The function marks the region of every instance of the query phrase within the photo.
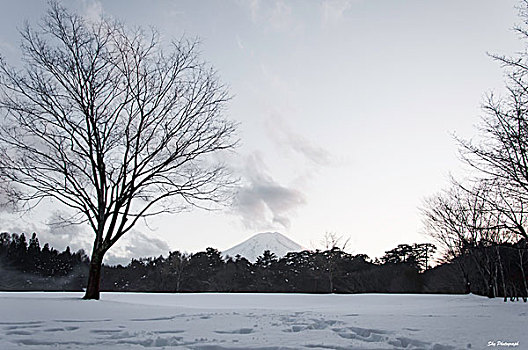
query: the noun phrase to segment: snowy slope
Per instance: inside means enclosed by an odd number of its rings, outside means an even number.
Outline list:
[[[431,350],[528,348],[528,333],[526,329],[528,305],[522,302],[504,303],[501,298],[491,299],[469,295],[389,295],[377,294],[343,295],[255,294],[183,294],[103,293],[100,301],[81,301],[82,293],[18,293],[0,292],[0,350],[52,350],[61,349],[106,350],[127,349],[255,350],[324,350],[377,349]],[[498,342],[515,344],[519,345],[507,347]]]
[[[289,252],[300,251],[304,249],[301,246],[278,232],[267,232],[265,233],[260,233],[255,235],[243,242],[223,252],[223,256],[229,256],[234,257],[239,254],[252,262],[256,261],[258,257],[262,255],[265,250],[269,250],[280,258]]]

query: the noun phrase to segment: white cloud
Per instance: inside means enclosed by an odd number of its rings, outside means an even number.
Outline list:
[[[269,23],[277,30],[287,30],[291,29],[297,25],[294,18],[292,14],[292,7],[288,4],[283,1],[276,1],[268,16]]]
[[[251,16],[252,21],[255,23],[257,22],[258,15],[260,8],[260,0],[250,0],[249,2],[243,1],[243,3],[248,4]]]
[[[125,265],[129,263],[132,258],[149,257],[156,257],[160,255],[167,256],[170,248],[167,242],[157,237],[154,232],[143,233],[135,230],[132,230],[124,235],[107,253],[105,259],[105,263],[113,265],[120,264]]]
[[[19,215],[2,213],[2,224],[1,231],[13,233],[24,233],[29,238],[34,231],[37,235],[41,246],[47,243],[52,247],[60,251],[64,250],[68,245],[73,252],[82,249],[90,256],[94,237],[94,234],[87,224],[74,225],[65,223],[67,215],[65,212],[54,211],[46,220],[38,220],[39,213],[29,213],[21,218]],[[132,230],[123,236],[105,255],[105,263],[114,264],[128,264],[132,258],[147,257],[166,255],[170,250],[168,243],[164,240],[159,238],[155,232],[145,230],[146,234],[136,230]],[[38,223],[45,221],[45,224]]]
[[[90,21],[96,22],[102,18],[104,11],[103,6],[101,2],[97,0],[81,0],[81,9],[83,17]]]
[[[236,41],[239,48],[243,50],[244,48],[244,44],[243,44],[241,39],[239,35],[237,33],[236,37]]]
[[[253,0],[249,1],[236,1],[240,6],[245,7],[248,11],[251,19],[254,24],[262,27],[267,30],[271,30],[292,35],[299,34],[303,29],[302,21],[298,18],[290,2],[282,0],[268,0],[264,1],[258,0]]]
[[[302,156],[316,166],[327,166],[332,162],[330,153],[324,148],[318,145],[306,137],[295,131],[288,125],[284,119],[277,116],[274,116],[267,119],[266,124],[268,134],[273,141],[285,152],[292,152]]]
[[[257,153],[253,153],[245,159],[243,175],[247,183],[239,188],[234,201],[233,209],[233,213],[239,216],[246,228],[264,230],[285,228],[289,228],[292,216],[298,208],[306,203],[305,195],[297,189],[280,184],[271,176],[261,156]]]
[[[9,54],[13,54],[17,52],[17,50],[15,46],[8,42],[0,40],[0,52],[4,55],[7,51]]]
[[[89,254],[91,250],[92,242],[92,238],[91,233],[85,224],[78,225],[64,224],[62,217],[66,214],[56,211],[47,216],[46,220],[39,219],[42,213],[38,211],[31,213],[19,214],[11,213],[3,213],[2,217],[2,231],[19,234],[24,233],[29,237],[32,233],[36,233],[42,247],[46,242],[52,247],[60,251],[64,250],[68,245],[73,252],[83,248]]]
[[[350,9],[352,4],[352,0],[324,0],[321,5],[322,19],[323,25],[326,25],[336,23],[342,20],[346,11]]]

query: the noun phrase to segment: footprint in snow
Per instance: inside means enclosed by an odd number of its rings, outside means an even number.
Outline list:
[[[0,325],[34,325],[41,324],[44,322],[42,321],[24,321],[22,322],[0,322]]]
[[[332,330],[337,333],[340,337],[348,339],[355,339],[366,342],[384,342],[389,338],[385,334],[391,333],[383,330],[354,327],[347,327],[345,328],[333,328]]]
[[[254,332],[254,329],[252,328],[241,328],[241,329],[229,331],[214,331],[215,333],[222,334],[250,334]]]
[[[404,328],[402,329],[410,331],[414,332],[419,331],[422,329],[410,328]]]
[[[43,332],[54,332],[65,331],[65,328],[46,328],[48,329],[43,329]]]
[[[42,326],[39,324],[37,325],[17,325],[4,327],[5,330],[9,330],[24,329],[36,328],[40,328]]]
[[[113,320],[111,319],[94,319],[92,320],[88,319],[84,320],[66,319],[61,319],[57,320],[53,320],[56,322],[63,323],[84,323],[103,322],[109,322]]]
[[[12,330],[14,331],[9,331],[4,334],[8,335],[32,335],[33,333],[33,332],[22,330]]]
[[[165,317],[149,318],[140,318],[130,319],[130,321],[142,322],[145,321],[159,321],[172,320],[177,317],[175,316],[169,316]]]
[[[160,330],[156,331],[152,331],[152,333],[157,334],[176,334],[183,333],[186,331],[182,330]]]
[[[118,333],[124,331],[121,329],[94,329],[89,331],[92,333],[101,334],[109,334]]]

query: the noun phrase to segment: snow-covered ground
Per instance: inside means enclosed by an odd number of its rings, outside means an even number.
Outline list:
[[[518,349],[528,349],[528,304],[522,302],[506,303],[499,299],[492,300],[475,296],[419,295],[387,295],[375,294],[353,295],[245,294],[145,294],[103,293],[101,301],[82,301],[80,293],[18,293],[2,292],[0,296],[0,349],[139,349],[148,348],[217,350],[226,349],[259,349],[263,350],[286,349],[464,349],[507,348],[506,343],[518,343]]]

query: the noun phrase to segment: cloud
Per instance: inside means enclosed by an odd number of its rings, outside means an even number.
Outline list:
[[[49,243],[51,247],[61,250],[68,246],[73,250],[84,249],[89,255],[92,245],[91,241],[92,239],[91,232],[88,232],[85,225],[76,225],[64,223],[65,213],[57,211],[50,215],[47,221],[47,226],[41,230],[36,232],[42,245],[44,243]]]
[[[236,41],[238,46],[242,51],[244,48],[244,44],[243,44],[241,39],[239,35],[237,34],[235,38],[236,38]]]
[[[290,216],[294,214],[295,210],[306,203],[304,195],[298,190],[280,184],[269,174],[261,157],[258,153],[254,153],[246,158],[245,162],[244,177],[248,183],[239,188],[233,206],[233,212],[241,218],[242,222],[246,228],[255,229],[264,229],[287,228],[290,226]]]
[[[161,239],[157,238],[153,232],[146,234],[135,230],[131,230],[118,241],[115,246],[108,251],[105,258],[105,263],[113,265],[121,264],[126,265],[130,262],[132,258],[149,257],[153,257],[161,255],[166,255],[171,250],[167,242]]]
[[[114,264],[128,264],[132,258],[149,257],[153,256],[166,255],[171,250],[166,241],[155,237],[155,233],[146,234],[135,230],[131,230],[120,239],[105,255],[105,263]],[[90,255],[94,237],[92,231],[88,229],[86,225],[76,225],[64,224],[64,213],[56,212],[49,217],[48,222],[48,229],[36,233],[41,243],[48,242],[54,248],[61,250],[68,246],[74,250],[83,249]]]
[[[259,0],[252,0],[248,1],[242,1],[242,4],[247,4],[249,7],[250,12],[252,21],[255,23],[257,22],[260,8],[261,1]]]
[[[63,213],[57,211],[48,216],[48,214],[40,215],[44,213],[38,212],[32,213],[2,213],[1,217],[2,221],[2,231],[19,234],[24,233],[28,238],[35,232],[42,247],[46,242],[52,247],[60,251],[64,250],[68,245],[73,252],[83,248],[89,254],[91,247],[91,242],[93,238],[90,232],[85,225],[67,225],[62,222]]]
[[[41,247],[46,243],[57,250],[63,251],[68,245],[73,252],[83,248],[90,257],[94,236],[88,225],[84,224],[76,225],[66,224],[64,218],[67,214],[63,212],[56,211],[44,220],[39,220],[34,216],[22,217],[12,214],[5,214],[1,215],[2,221],[2,231],[13,233],[24,233],[29,238],[34,231],[37,234]],[[106,253],[104,262],[114,265],[119,264],[127,265],[132,258],[147,257],[165,255],[171,250],[167,242],[157,237],[153,232],[144,233],[132,230],[126,234]],[[41,222],[45,221],[47,224],[35,224],[40,221]]]
[[[244,7],[249,11],[250,17],[253,23],[266,29],[291,34],[297,34],[301,32],[303,27],[302,22],[296,17],[291,3],[283,0],[253,0],[249,1],[236,1],[240,6]]]
[[[271,139],[277,143],[281,147],[283,151],[296,153],[308,160],[314,165],[321,166],[326,166],[331,164],[331,154],[324,148],[316,144],[312,141],[300,134],[292,130],[290,126],[280,117],[275,116],[270,118],[266,122],[266,128]]]
[[[324,25],[332,24],[341,21],[346,11],[350,9],[352,5],[352,0],[324,0],[321,4],[322,21]]]
[[[4,55],[7,51],[8,52],[11,54],[13,54],[17,52],[17,48],[13,45],[10,43],[6,41],[0,40],[0,53],[1,51]]]
[[[94,22],[98,21],[103,17],[104,11],[103,6],[101,2],[96,0],[81,0],[81,5],[82,13],[83,17],[90,21]]]
[[[270,10],[268,14],[268,18],[267,19],[272,26],[277,30],[287,30],[291,29],[297,25],[292,15],[292,7],[288,4],[283,1],[275,1],[274,6]]]

